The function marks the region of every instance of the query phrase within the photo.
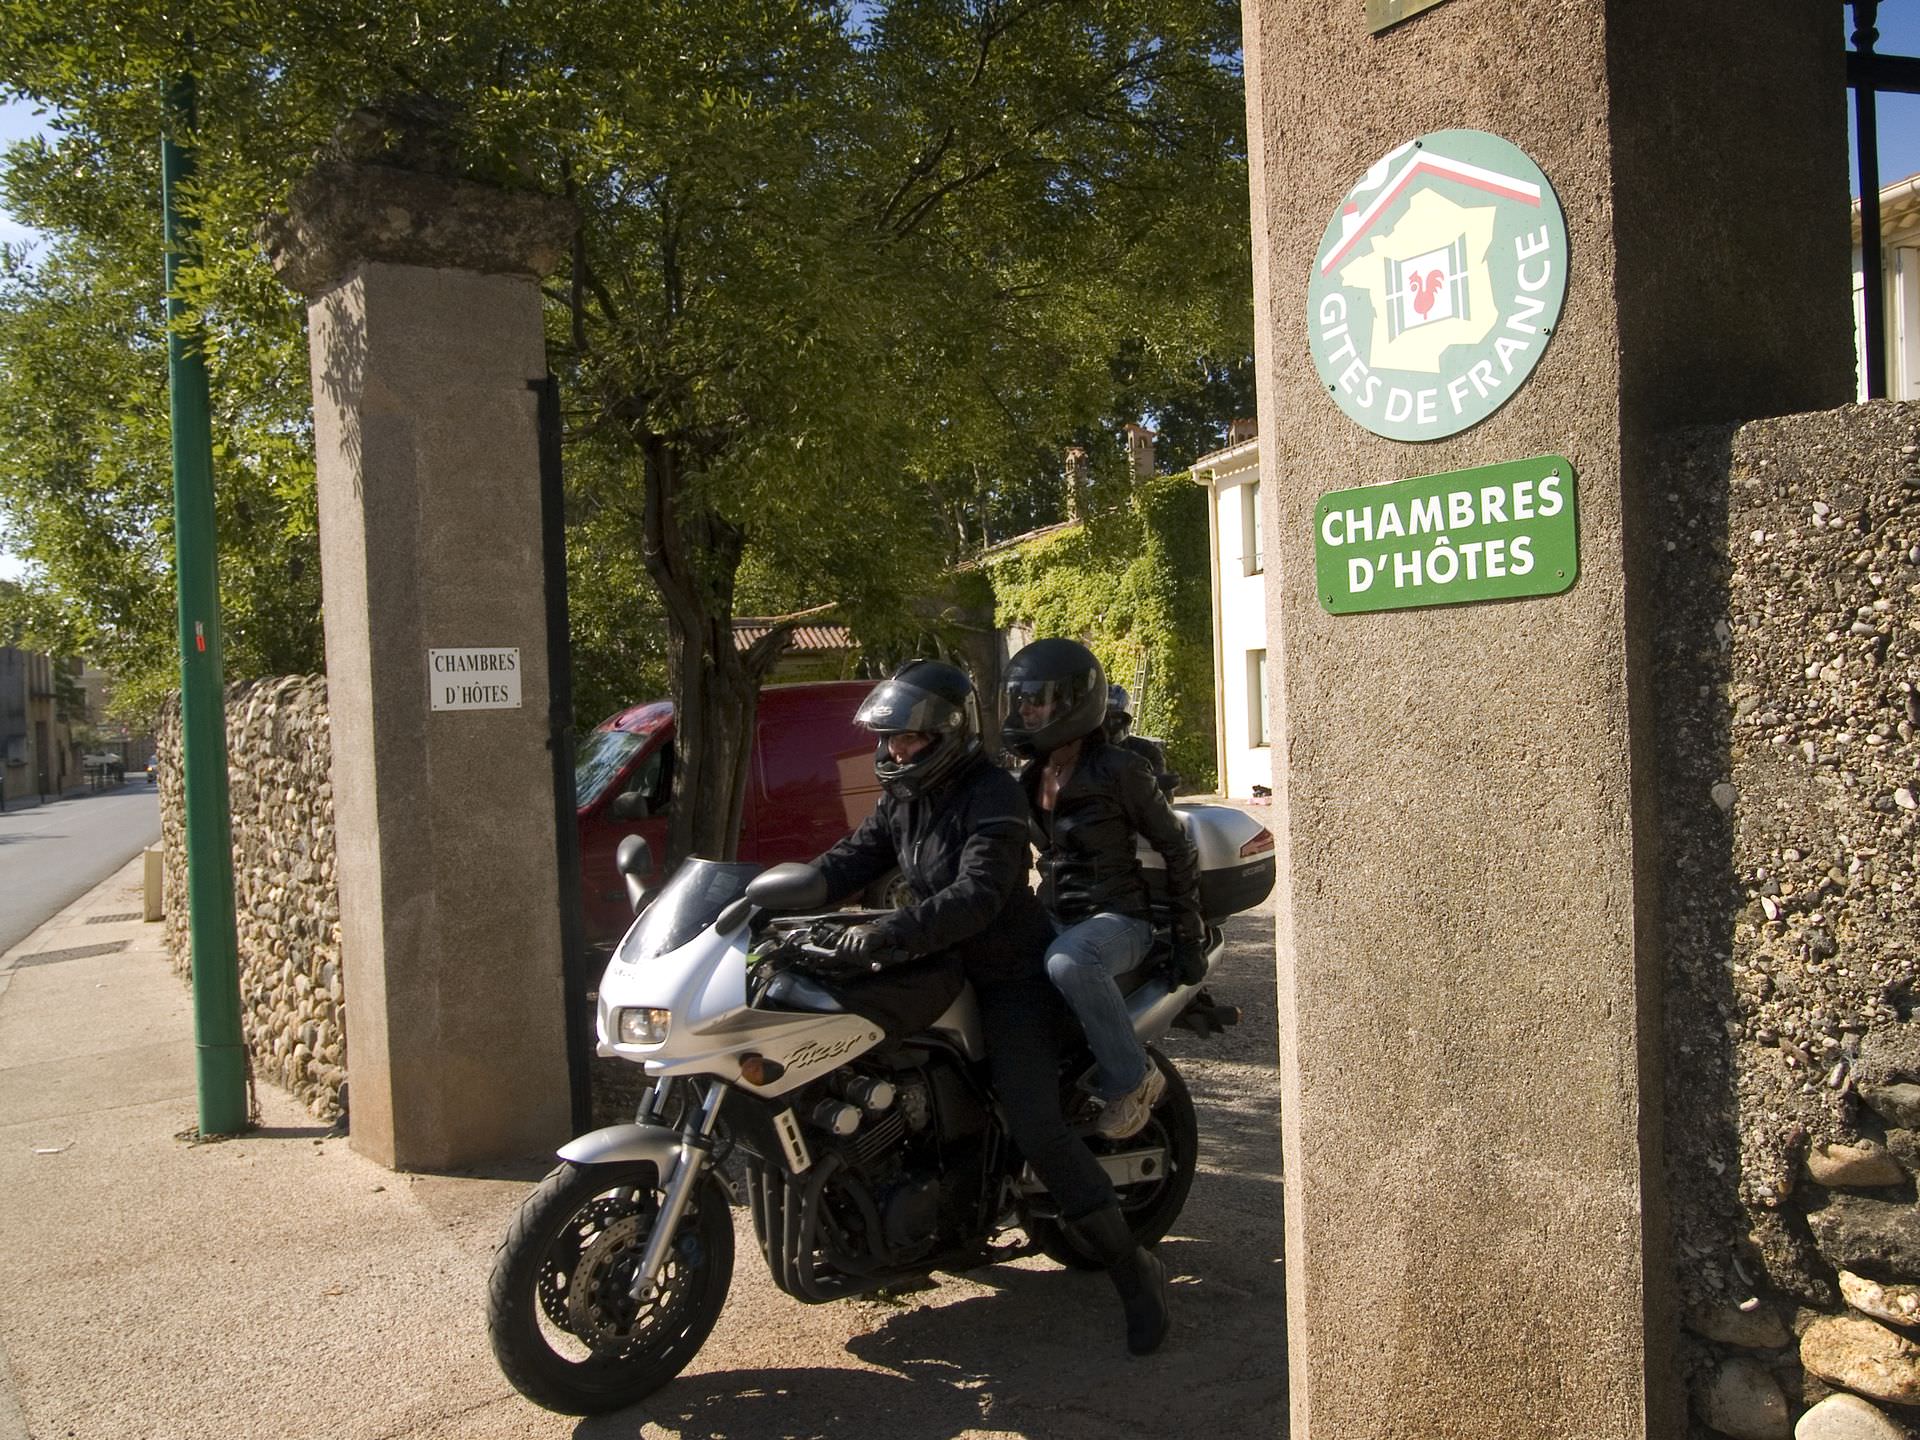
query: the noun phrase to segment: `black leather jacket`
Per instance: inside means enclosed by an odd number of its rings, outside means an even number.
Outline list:
[[[1176,934],[1194,938],[1205,930],[1199,907],[1197,851],[1159,788],[1145,759],[1096,732],[1088,736],[1050,815],[1038,805],[1044,760],[1031,761],[1021,770],[1021,784],[1030,802],[1035,843],[1040,852],[1041,901],[1057,920],[1070,926],[1103,911],[1150,918],[1149,892],[1134,848],[1137,833],[1164,857]]]
[[[974,759],[931,796],[901,802],[883,794],[871,817],[812,863],[823,872],[835,901],[849,897],[897,867],[916,898],[881,924],[891,940],[915,956],[935,956],[962,963],[971,979],[991,981],[1039,975],[1053,928],[1029,887],[1028,805],[1015,779],[981,757]]]

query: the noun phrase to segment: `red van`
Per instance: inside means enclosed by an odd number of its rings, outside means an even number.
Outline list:
[[[838,681],[767,687],[760,693],[751,766],[742,818],[739,859],[766,864],[811,859],[853,829],[872,811],[880,791],[873,768],[875,737],[853,720],[874,681]],[[617,940],[634,918],[613,859],[620,840],[635,832],[645,838],[656,864],[649,885],[660,883],[659,863],[665,852],[668,802],[674,785],[673,702],[657,701],[627,709],[598,725],[579,745],[576,767],[576,795],[586,933],[591,941]]]

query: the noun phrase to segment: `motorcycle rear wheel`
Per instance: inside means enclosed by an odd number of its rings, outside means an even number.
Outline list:
[[[711,1173],[698,1180],[651,1300],[633,1303],[628,1294],[658,1211],[657,1170],[650,1161],[584,1166],[568,1162],[552,1171],[522,1205],[494,1259],[488,1294],[488,1333],[499,1368],[522,1395],[551,1411],[572,1415],[602,1414],[634,1404],[673,1379],[698,1352],[717,1320],[731,1283],[735,1241],[726,1195]]]
[[[1167,1086],[1144,1130],[1120,1142],[1087,1138],[1094,1155],[1137,1148],[1144,1144],[1163,1143],[1167,1153],[1167,1171],[1159,1178],[1117,1188],[1116,1194],[1137,1244],[1150,1247],[1164,1237],[1178,1218],[1191,1189],[1197,1164],[1198,1138],[1197,1118],[1189,1088],[1173,1064],[1151,1045],[1146,1052],[1166,1078]],[[1067,1268],[1091,1271],[1105,1268],[1099,1260],[1080,1248],[1058,1221],[1034,1216],[1026,1224],[1029,1235],[1043,1253]]]

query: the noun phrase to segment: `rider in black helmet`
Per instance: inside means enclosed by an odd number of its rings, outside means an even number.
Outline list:
[[[1071,639],[1048,639],[1024,647],[1007,666],[1008,711],[1003,734],[1009,746],[1030,758],[1020,777],[1030,803],[1042,877],[1041,898],[1059,930],[1047,956],[1047,972],[1078,1015],[1097,1063],[1095,1093],[1103,1103],[1095,1132],[1110,1139],[1123,1139],[1143,1128],[1166,1083],[1135,1035],[1115,979],[1141,964],[1152,944],[1151,899],[1136,853],[1136,837],[1143,837],[1164,857],[1174,920],[1175,959],[1185,977],[1204,971],[1203,927],[1198,904],[1198,863],[1195,849],[1141,757],[1108,741],[1104,726],[1111,698],[1104,672],[1093,652]]]
[[[1065,1222],[1093,1253],[1106,1256],[1127,1307],[1129,1348],[1143,1354],[1157,1347],[1167,1328],[1163,1280],[1157,1262],[1133,1245],[1110,1182],[1084,1143],[1068,1129],[1061,1111],[1058,1088],[1068,1016],[1041,963],[1054,928],[1029,889],[1028,806],[1017,782],[983,754],[972,682],[954,665],[912,661],[874,689],[856,718],[879,736],[874,766],[885,793],[863,825],[816,860],[834,897],[850,897],[897,868],[914,898],[890,917],[847,930],[841,948],[849,961],[880,967],[845,990],[844,1002],[897,1035],[925,1028],[953,1001],[963,972],[978,998],[989,1071],[1015,1143],[1046,1185]],[[884,1007],[873,1004],[878,988],[885,988]]]
[[[856,722],[876,734],[875,770],[884,790],[895,800],[905,801],[925,797],[982,750],[977,699],[970,678],[956,666],[936,661],[914,660],[901,667],[895,675],[874,688],[855,715]],[[913,735],[928,737],[924,745],[899,743],[899,737]]]
[[[1028,894],[1032,915],[1003,917],[1014,890],[1025,891],[1024,805],[1015,785],[984,758],[973,684],[962,670],[941,662],[915,659],[876,686],[856,712],[856,721],[877,735],[874,769],[884,792],[873,813],[857,829],[814,861],[837,899],[853,895],[898,868],[914,901],[884,919],[851,927],[841,936],[840,957],[858,977],[832,986],[847,1005],[898,1037],[927,1027],[959,994],[967,964],[1016,968],[1047,924]]]
[[[1137,754],[1147,761],[1159,782],[1167,773],[1164,749],[1159,743],[1147,737],[1133,734],[1131,729],[1133,721],[1131,696],[1125,686],[1113,683],[1109,686],[1106,716],[1104,725],[1107,738],[1112,743]],[[1169,788],[1162,781],[1162,789]]]

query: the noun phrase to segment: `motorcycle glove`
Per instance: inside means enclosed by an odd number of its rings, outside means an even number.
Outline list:
[[[836,945],[836,957],[852,969],[872,971],[881,969],[888,962],[898,958],[899,944],[887,927],[876,923],[853,925],[842,933]]]
[[[1204,934],[1182,933],[1174,935],[1172,949],[1173,969],[1182,985],[1196,984],[1205,979],[1208,972],[1207,949]]]

